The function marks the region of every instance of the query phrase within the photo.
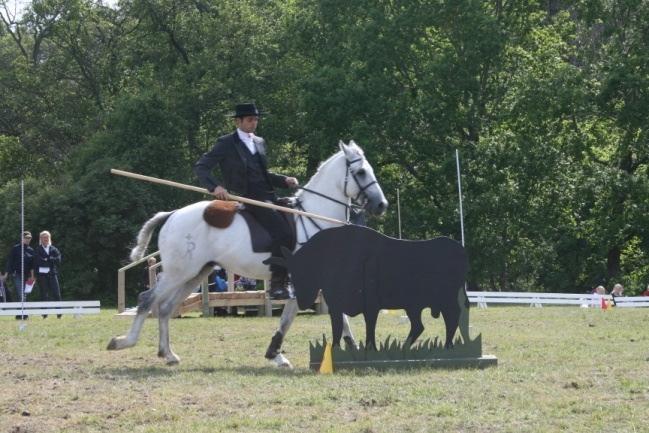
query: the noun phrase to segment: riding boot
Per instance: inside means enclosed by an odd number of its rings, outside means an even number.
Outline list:
[[[282,300],[290,298],[290,293],[287,286],[288,281],[287,276],[287,272],[282,268],[277,269],[271,269],[270,292],[270,298],[273,300]]]

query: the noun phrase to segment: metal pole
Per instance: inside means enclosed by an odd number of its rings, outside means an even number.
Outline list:
[[[464,230],[463,215],[462,196],[461,179],[460,173],[459,152],[456,148],[456,161],[457,175],[458,183],[459,205],[460,214],[461,234],[461,238],[462,246],[466,245],[465,244]]]
[[[399,188],[396,189],[397,199],[397,203],[398,223],[398,227],[399,239],[403,238],[402,237],[401,222],[400,201],[400,199]]]
[[[24,180],[21,179],[20,187],[21,197],[21,229],[20,233],[21,257],[21,266],[20,287],[16,289],[19,294],[21,301],[21,323],[19,326],[19,330],[22,331],[26,328],[26,324],[24,321],[25,317],[24,312],[24,307],[25,297],[24,288],[25,284],[24,279],[25,270],[24,255],[25,246],[23,241],[24,225]]]

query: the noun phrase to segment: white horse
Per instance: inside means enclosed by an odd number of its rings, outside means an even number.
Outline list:
[[[130,258],[134,261],[143,257],[153,231],[158,225],[165,222],[159,234],[158,243],[164,269],[156,286],[139,294],[137,314],[127,335],[112,338],[107,350],[118,350],[134,346],[137,342],[144,321],[151,309],[157,309],[159,321],[159,347],[158,356],[164,358],[168,364],[177,364],[180,359],[169,347],[169,317],[178,306],[218,264],[229,272],[267,281],[270,277],[270,269],[262,262],[270,257],[270,253],[255,253],[252,249],[249,230],[242,216],[237,213],[229,227],[222,229],[208,225],[203,218],[203,211],[211,202],[202,201],[171,212],[160,212],[144,224],[138,235],[136,247],[132,250]],[[351,141],[348,146],[340,141],[339,146],[341,150],[322,163],[315,174],[296,196],[301,209],[307,212],[345,221],[352,202],[362,206],[367,211],[374,214],[381,214],[387,209],[387,201],[361,148]],[[280,327],[274,335],[265,356],[277,366],[291,368],[291,363],[280,351],[283,339],[298,312],[298,307],[295,298],[286,303],[280,321]],[[321,220],[314,220],[295,215],[297,234],[297,248],[320,230],[332,227],[337,224]],[[355,344],[346,317],[343,334],[347,343]]]

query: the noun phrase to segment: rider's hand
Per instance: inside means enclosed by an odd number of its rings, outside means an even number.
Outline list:
[[[299,184],[298,180],[294,177],[287,177],[285,180],[286,185],[290,188],[298,188],[296,187],[300,185]]]
[[[212,195],[218,199],[223,200],[228,200],[228,193],[226,189],[220,186],[218,186],[212,191]]]

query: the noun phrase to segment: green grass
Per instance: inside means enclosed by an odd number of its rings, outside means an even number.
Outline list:
[[[441,431],[490,432],[649,432],[649,311],[645,309],[615,309],[608,311],[563,307],[548,308],[495,307],[471,311],[472,338],[482,333],[483,353],[498,356],[498,366],[485,369],[447,370],[421,369],[402,371],[342,371],[332,375],[318,375],[309,370],[309,343],[331,334],[328,316],[301,315],[297,318],[283,347],[297,368],[291,371],[272,369],[262,357],[279,318],[185,318],[171,321],[172,346],[181,358],[181,365],[168,368],[157,356],[157,321],[148,319],[137,347],[111,353],[104,349],[111,336],[125,333],[131,321],[112,317],[113,310],[78,319],[30,318],[23,332],[13,318],[0,318],[0,431],[5,432],[298,432],[418,432]],[[405,338],[409,325],[397,314],[380,315],[376,340],[381,341],[389,335]],[[443,335],[442,321],[426,317],[423,339]],[[351,319],[358,338],[365,332],[361,317]]]

